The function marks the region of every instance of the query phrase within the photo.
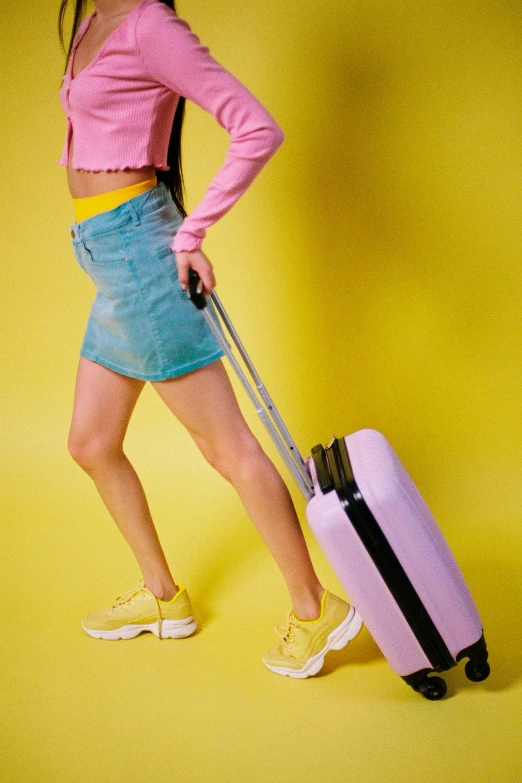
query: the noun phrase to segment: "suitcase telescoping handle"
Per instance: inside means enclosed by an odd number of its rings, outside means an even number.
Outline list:
[[[191,300],[198,309],[202,310],[205,318],[214,335],[225,352],[231,364],[242,383],[254,406],[305,498],[308,502],[314,495],[313,483],[309,470],[278,412],[272,400],[254,367],[215,290],[210,295],[217,311],[228,330],[252,376],[262,398],[281,433],[281,437],[268,417],[266,412],[251,385],[232,352],[231,346],[222,334],[208,308],[205,295],[196,291],[200,280],[198,273],[192,267],[189,271],[188,290]]]

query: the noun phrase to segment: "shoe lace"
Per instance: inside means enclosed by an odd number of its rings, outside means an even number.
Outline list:
[[[296,630],[298,627],[298,623],[291,610],[289,610],[287,614],[287,620],[286,625],[282,625],[274,626],[275,631],[281,638],[281,646],[283,655],[287,657],[292,657],[294,646],[297,640],[296,637]]]
[[[112,607],[112,612],[118,611],[121,606],[130,602],[143,593],[146,593],[153,597],[156,604],[158,623],[158,629],[159,639],[162,640],[162,624],[163,620],[157,597],[149,589],[144,586],[144,577],[140,576],[138,580],[138,585],[131,588],[118,596]]]

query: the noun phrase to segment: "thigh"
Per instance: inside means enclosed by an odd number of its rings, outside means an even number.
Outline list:
[[[146,381],[122,375],[98,363],[80,356],[76,379],[73,410],[68,444],[80,445],[93,438],[102,437],[108,445],[118,446],[122,444],[131,414]]]
[[[161,398],[180,422],[184,425],[206,458],[213,463],[220,459],[226,460],[261,448],[258,442],[244,418],[228,375],[221,358],[198,369],[177,377],[151,383]]]

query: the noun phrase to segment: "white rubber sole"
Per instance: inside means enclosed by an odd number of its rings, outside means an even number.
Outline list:
[[[110,640],[125,639],[129,639],[135,637],[141,633],[147,631],[151,632],[159,638],[158,622],[147,624],[129,624],[113,630],[97,630],[84,627],[82,620],[82,627],[91,637]],[[166,619],[162,621],[162,638],[183,638],[192,634],[198,625],[191,615],[190,617],[180,620],[168,620]]]
[[[343,649],[351,640],[357,636],[364,623],[352,604],[350,611],[344,621],[328,635],[327,641],[325,647],[318,653],[310,658],[301,669],[294,669],[270,665],[263,660],[266,666],[272,671],[279,674],[296,678],[306,678],[314,675],[318,673],[324,664],[324,658],[327,652],[332,649],[337,650]]]

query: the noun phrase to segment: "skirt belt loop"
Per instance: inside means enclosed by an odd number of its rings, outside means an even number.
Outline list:
[[[140,225],[140,217],[136,208],[133,204],[131,199],[127,201],[126,205],[128,208],[130,212],[132,219],[134,225]]]

